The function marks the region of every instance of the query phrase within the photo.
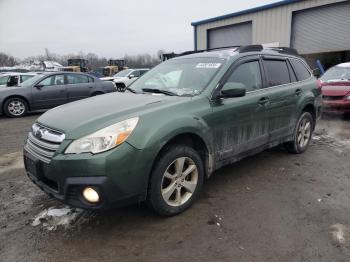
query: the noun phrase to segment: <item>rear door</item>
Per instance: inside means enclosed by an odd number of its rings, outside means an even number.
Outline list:
[[[269,130],[270,135],[269,142],[271,143],[280,141],[280,139],[289,135],[292,133],[295,125],[297,96],[300,95],[301,91],[296,83],[296,79],[288,60],[284,57],[274,56],[265,56],[263,60],[264,68],[266,75],[267,83],[266,90],[269,97],[269,106],[268,110],[269,120]]]
[[[67,102],[67,97],[66,88],[64,82],[64,75],[62,74],[55,75],[49,76],[42,80],[34,86],[32,88],[32,93],[33,107],[36,109],[42,109],[51,108],[63,104]]]
[[[232,69],[225,78],[221,86],[228,82],[236,82],[244,85],[246,89],[246,95],[242,97],[232,98],[224,98],[219,101],[213,102],[213,113],[211,117],[211,125],[214,129],[215,146],[216,158],[220,161],[224,161],[237,155],[267,144],[268,140],[268,132],[267,109],[268,99],[262,89],[264,82],[261,62],[258,56],[251,56],[240,61],[234,65]]]
[[[66,74],[67,92],[68,100],[69,102],[86,98],[90,96],[94,85],[94,82],[89,81],[89,77],[81,74]]]

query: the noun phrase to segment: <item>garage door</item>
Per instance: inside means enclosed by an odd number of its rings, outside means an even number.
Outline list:
[[[252,23],[246,23],[228,26],[212,29],[208,30],[208,48],[215,48],[229,46],[235,46],[248,45],[252,44]]]
[[[350,50],[350,3],[348,0],[347,2],[334,4],[302,11],[295,12],[293,15],[292,26],[292,31],[291,46],[297,49],[302,54],[307,54],[336,51]]]

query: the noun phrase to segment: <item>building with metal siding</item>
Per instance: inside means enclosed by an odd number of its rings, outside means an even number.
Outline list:
[[[325,64],[333,64],[350,60],[350,1],[340,0],[285,0],[274,3],[238,12],[191,23],[194,29],[195,50],[199,50],[240,44],[264,44],[272,46],[277,46],[294,47],[312,63],[317,59],[321,58]],[[242,29],[242,25],[247,25],[251,25],[250,30],[247,26],[245,33]],[[246,36],[251,33],[251,37]],[[243,41],[237,41],[238,38]]]

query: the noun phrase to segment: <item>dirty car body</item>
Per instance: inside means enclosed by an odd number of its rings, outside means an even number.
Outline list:
[[[49,194],[60,200],[73,206],[95,209],[115,207],[147,200],[154,209],[162,215],[173,215],[185,211],[198,194],[203,178],[208,178],[214,171],[222,166],[279,144],[293,141],[300,116],[306,113],[311,121],[310,134],[319,115],[321,103],[320,91],[314,78],[302,59],[293,55],[279,53],[273,50],[241,51],[237,49],[198,53],[172,59],[156,67],[133,84],[126,93],[115,93],[68,104],[51,110],[42,115],[33,126],[24,149],[25,166],[29,177],[41,188]],[[300,80],[293,62],[305,67],[307,76]],[[88,202],[85,195],[87,189],[94,193],[90,197],[98,196],[98,202]],[[274,74],[274,69],[285,66],[284,78]],[[115,141],[113,146],[106,150],[103,146],[109,143],[111,136]],[[108,134],[101,144],[100,139],[106,132]],[[119,132],[117,138],[113,137],[113,132]],[[190,173],[191,178],[185,177]]]

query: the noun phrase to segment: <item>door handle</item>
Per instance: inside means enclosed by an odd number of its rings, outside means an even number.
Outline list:
[[[295,93],[298,97],[302,92],[302,89],[296,89]]]
[[[267,105],[265,104],[269,103],[269,99],[266,97],[261,97],[263,98],[259,99],[258,104],[261,105]]]
[[[87,88],[91,89],[94,87],[90,86]]]

